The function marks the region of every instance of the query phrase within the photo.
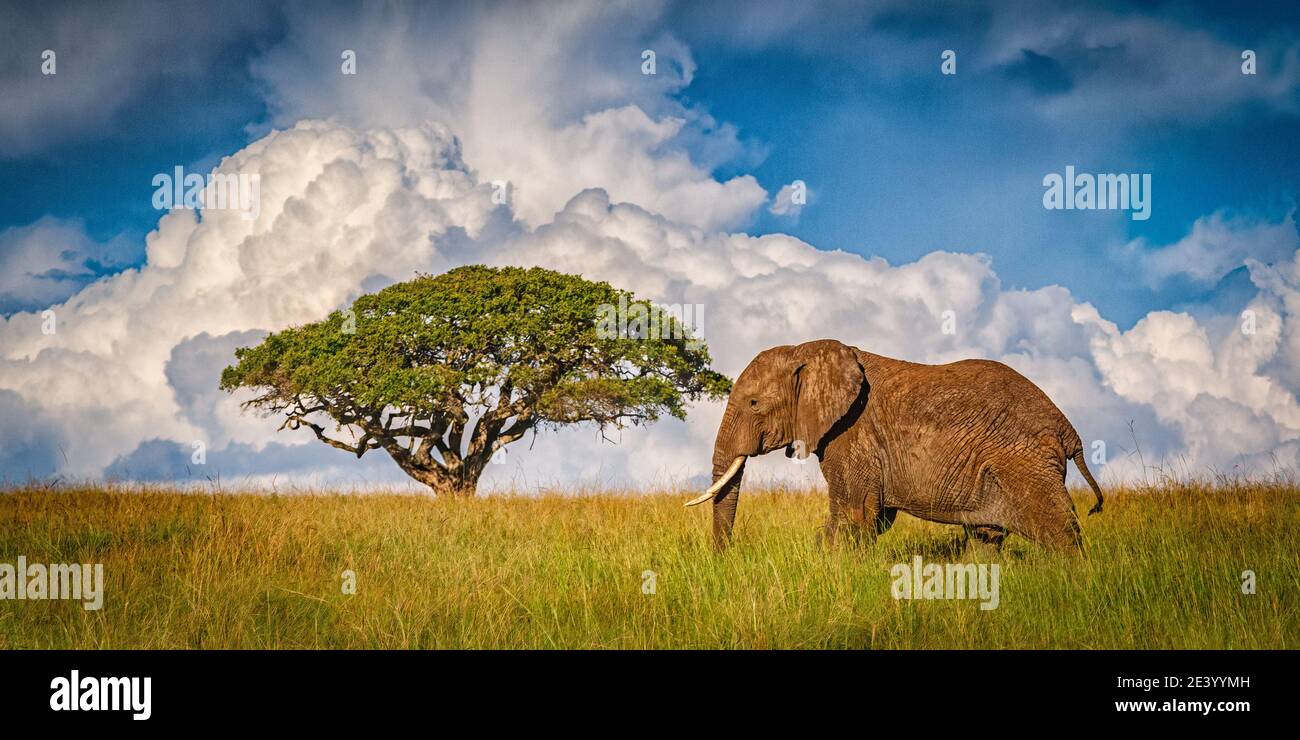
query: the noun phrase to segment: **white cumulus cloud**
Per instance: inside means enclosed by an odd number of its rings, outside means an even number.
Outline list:
[[[305,117],[333,117],[355,126],[406,125],[429,119],[445,122],[456,132],[477,175],[484,181],[509,181],[516,216],[531,224],[545,223],[576,191],[601,186],[618,199],[637,203],[677,220],[709,229],[742,226],[768,195],[750,174],[719,181],[710,175],[711,164],[753,155],[730,126],[716,122],[706,111],[680,103],[675,94],[691,82],[695,66],[687,46],[657,29],[661,3],[568,4],[562,12],[551,6],[474,4],[430,12],[404,8],[365,6],[338,14],[299,13],[290,15],[288,39],[254,64],[278,123],[287,125]],[[357,53],[357,75],[340,75],[339,49],[351,49]],[[656,74],[642,74],[642,52],[656,53]],[[688,145],[714,161],[697,161],[687,154]]]
[[[1149,284],[1158,285],[1169,277],[1179,275],[1202,284],[1213,285],[1230,272],[1243,266],[1248,258],[1268,263],[1289,259],[1300,247],[1300,237],[1292,210],[1276,224],[1241,216],[1233,217],[1221,212],[1197,219],[1188,234],[1173,243],[1152,249],[1145,239],[1136,240],[1125,247],[1129,254],[1137,254]]]

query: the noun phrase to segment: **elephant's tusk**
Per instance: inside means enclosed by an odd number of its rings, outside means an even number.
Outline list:
[[[730,466],[719,479],[707,491],[707,495],[712,496],[722,489],[738,471],[745,461],[745,457],[742,455],[736,457]]]
[[[693,506],[702,503],[711,499],[727,484],[745,462],[745,457],[742,455],[735,458],[731,465],[723,475],[702,495],[686,503],[687,507]]]
[[[713,498],[715,494],[707,492],[702,495],[686,503],[685,506],[690,507],[697,505]]]

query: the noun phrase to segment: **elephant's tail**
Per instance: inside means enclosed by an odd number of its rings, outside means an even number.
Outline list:
[[[1086,465],[1084,451],[1081,444],[1076,446],[1071,456],[1078,469],[1093,491],[1096,498],[1096,504],[1089,510],[1089,515],[1099,513],[1102,511],[1104,500],[1102,492],[1099,486]]]

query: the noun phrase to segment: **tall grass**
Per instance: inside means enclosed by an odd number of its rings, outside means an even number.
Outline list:
[[[734,547],[715,555],[707,538],[708,511],[682,508],[684,495],[493,496],[471,500],[440,500],[412,495],[311,495],[209,494],[105,488],[16,489],[0,495],[0,561],[104,563],[107,595],[99,612],[70,601],[0,601],[0,648],[1296,648],[1300,630],[1300,490],[1288,484],[1176,483],[1154,490],[1110,490],[1105,513],[1083,519],[1086,558],[1057,557],[1013,537],[1001,553],[985,548],[961,548],[959,530],[902,516],[873,547],[823,549],[813,537],[827,509],[824,492],[775,490],[743,493]],[[976,601],[892,599],[890,568],[919,554],[928,562],[985,561],[1001,563],[1000,607],[981,611]],[[342,593],[344,570],[356,573],[356,595]],[[1256,573],[1256,594],[1241,592],[1245,570]],[[1077,491],[1076,508],[1085,512],[1092,495]]]

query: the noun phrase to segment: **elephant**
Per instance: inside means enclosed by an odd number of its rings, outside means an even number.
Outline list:
[[[831,339],[768,348],[756,356],[734,382],[717,434],[712,457],[712,486],[687,507],[712,500],[713,544],[720,551],[730,544],[746,459],[785,447],[786,456],[816,454],[829,489],[829,516],[822,537],[832,544],[842,532],[861,542],[873,542],[891,526],[899,510],[925,520],[964,526],[968,535],[999,548],[1009,532],[1052,550],[1081,552],[1082,543],[1079,521],[1065,487],[1066,459],[1072,459],[1097,498],[1089,514],[1101,512],[1104,496],[1086,464],[1079,434],[1043,391],[1012,368],[996,361],[971,359],[940,365],[920,364],[873,354]]]

